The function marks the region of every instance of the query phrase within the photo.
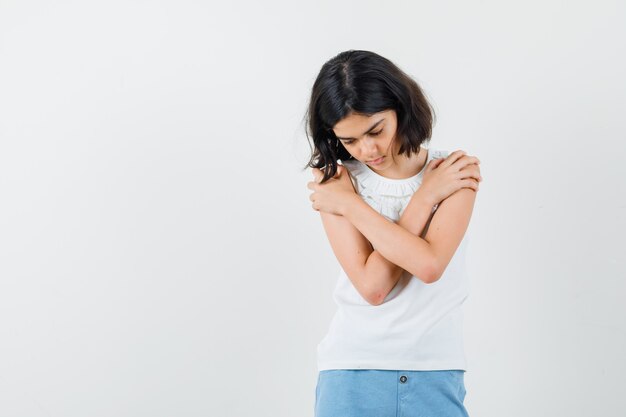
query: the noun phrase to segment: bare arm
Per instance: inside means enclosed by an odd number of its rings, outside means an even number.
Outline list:
[[[444,160],[434,160],[426,168],[423,181],[417,192],[414,194],[397,224],[390,222],[368,205],[356,194],[348,176],[341,174],[326,185],[318,185],[319,178],[306,185],[315,192],[309,197],[313,202],[313,208],[319,211],[329,240],[336,257],[358,292],[371,304],[379,305],[397,283],[403,271],[407,270],[426,283],[432,282],[440,276],[449,261],[438,257],[429,250],[429,231],[434,216],[432,209],[436,202],[440,203],[464,187],[473,187],[477,192],[477,181],[482,180],[475,157],[463,156],[464,151],[455,151]],[[421,245],[417,252],[410,248],[400,247],[402,260],[411,257],[411,269],[407,269],[408,263],[396,264],[398,257],[389,259],[385,255],[394,251],[396,245],[405,245],[407,243]],[[375,250],[365,233],[375,234],[378,226],[383,227],[383,235],[392,240],[390,244],[382,243],[383,248]],[[391,236],[387,227],[404,232],[402,236]],[[359,230],[359,222],[371,225],[368,229]],[[378,248],[382,241],[377,237],[371,242]],[[352,218],[344,217],[345,211],[350,211]],[[444,265],[440,274],[436,268],[440,265]],[[321,178],[321,172],[314,171],[314,175]],[[417,243],[411,238],[421,240],[422,244]]]
[[[356,289],[370,304],[379,305],[396,284],[404,270],[400,267],[386,259],[378,250],[374,250],[369,242],[357,228],[345,217],[325,212],[320,212],[324,227],[336,257]],[[430,198],[418,189],[409,202],[398,222],[398,226],[415,235],[422,235],[424,231],[432,212],[433,203]]]
[[[415,235],[398,225],[388,221],[363,201],[360,197],[355,195],[341,213],[345,217],[360,231],[367,240],[373,244],[384,258],[404,269],[426,283],[432,283],[440,278],[460,243],[468,226],[477,193],[472,189],[464,188],[457,191],[441,203],[434,216],[428,231],[424,238]]]

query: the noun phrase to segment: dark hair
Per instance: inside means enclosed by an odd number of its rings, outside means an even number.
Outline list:
[[[335,135],[332,129],[342,119],[352,113],[368,115],[388,110],[395,110],[397,115],[397,129],[394,141],[400,142],[399,154],[405,153],[409,158],[412,152],[418,152],[422,143],[429,141],[435,116],[434,111],[417,83],[409,76],[389,60],[375,53],[361,50],[348,50],[338,54],[323,65],[313,85],[308,109],[305,116],[307,125],[305,131],[311,147],[310,135],[313,139],[312,157],[304,168],[323,168],[324,175],[322,183],[333,177],[337,171],[337,160],[346,160],[352,157]]]

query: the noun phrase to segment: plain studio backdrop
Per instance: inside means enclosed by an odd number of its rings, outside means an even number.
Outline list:
[[[312,84],[324,61],[347,49],[368,49],[391,59],[420,83],[435,108],[437,119],[430,147],[452,151],[460,148],[480,158],[483,181],[473,213],[468,261],[471,289],[465,307],[467,409],[472,417],[623,416],[626,366],[625,199],[624,179],[626,84],[626,6],[621,1],[443,2],[247,2],[137,1],[63,2],[2,0],[0,8],[0,417],[313,416],[317,347],[335,310],[332,294],[339,270],[317,213],[311,207],[306,183],[311,180],[303,118]]]

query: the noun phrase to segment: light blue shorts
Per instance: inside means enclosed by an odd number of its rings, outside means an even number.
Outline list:
[[[464,370],[410,371],[363,369],[352,370],[332,369],[318,372],[314,417],[469,417],[463,404],[466,393],[464,383]]]

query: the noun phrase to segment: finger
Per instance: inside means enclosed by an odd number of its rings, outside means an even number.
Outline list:
[[[472,177],[473,178],[479,181],[482,181],[482,175],[481,177],[479,166],[476,164],[472,164],[467,166],[460,170],[458,174],[459,175],[457,178],[463,179]]]
[[[426,167],[425,172],[429,172],[437,168],[441,163],[444,159],[442,158],[437,158],[439,159],[434,159],[429,162]]]
[[[312,189],[310,190],[314,190],[316,185],[319,185],[316,182],[312,181],[307,183],[307,188]]]
[[[314,178],[315,182],[319,183],[323,177],[324,175],[324,173],[318,168],[314,168],[313,171]]]
[[[470,155],[466,153],[464,156],[467,157],[475,158],[476,163],[480,164],[480,160],[474,155]]]
[[[474,165],[478,166],[479,162],[478,158],[474,156],[464,155],[458,159],[453,163],[454,167],[460,170],[469,165]]]
[[[461,182],[461,188],[468,188],[471,190],[478,191],[478,181],[477,181],[473,179],[466,179]]]
[[[433,168],[436,168],[442,164],[445,160],[445,158],[440,158],[433,160],[434,162],[433,164]]]
[[[457,150],[448,155],[445,159],[440,166],[445,167],[447,167],[451,165],[464,155],[466,155],[466,152],[462,150]]]
[[[478,181],[472,179],[468,179],[463,181],[464,188],[470,188],[476,191],[480,190],[479,189],[479,186]]]

